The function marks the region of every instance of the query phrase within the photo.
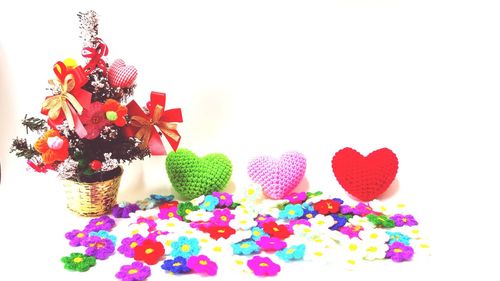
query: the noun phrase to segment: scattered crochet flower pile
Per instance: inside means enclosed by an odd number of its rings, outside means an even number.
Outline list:
[[[85,247],[84,253],[74,253],[62,259],[67,270],[86,271],[99,260],[104,260],[115,253],[115,244],[119,253],[132,260],[120,268],[115,275],[119,280],[142,281],[152,274],[149,266],[157,266],[167,273],[176,275],[191,273],[211,276],[216,275],[221,267],[262,276],[275,276],[290,263],[302,260],[331,264],[340,264],[350,269],[364,262],[384,259],[398,262],[411,261],[415,253],[429,253],[429,244],[420,234],[417,220],[406,212],[405,205],[388,206],[379,201],[349,205],[340,199],[317,192],[304,192],[291,194],[283,200],[263,199],[262,190],[258,185],[252,185],[241,193],[234,194],[215,192],[211,195],[202,196],[187,202],[174,202],[172,196],[153,195],[135,204],[122,203],[116,206],[113,213],[116,218],[126,218],[124,228],[126,236],[116,241],[116,236],[110,233],[115,226],[115,220],[107,216],[91,220],[82,230],[75,229],[65,234],[71,247]]]

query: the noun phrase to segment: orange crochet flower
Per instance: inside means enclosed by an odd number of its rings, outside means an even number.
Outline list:
[[[67,158],[69,154],[68,150],[69,146],[68,140],[57,131],[52,129],[46,131],[42,137],[38,139],[34,145],[35,149],[42,154],[42,159],[45,164],[49,165],[57,161],[63,161]]]
[[[124,126],[126,123],[126,119],[123,117],[127,114],[128,110],[127,107],[121,105],[120,103],[113,99],[107,99],[103,107],[103,112],[104,110],[107,120],[108,120],[112,122],[116,125],[120,127]]]

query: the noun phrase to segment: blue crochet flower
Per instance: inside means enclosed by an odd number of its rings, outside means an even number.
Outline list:
[[[299,260],[303,259],[305,252],[305,247],[304,243],[299,245],[295,245],[276,252],[276,255],[281,259],[285,261]]]
[[[104,230],[101,230],[97,232],[91,232],[87,235],[90,237],[93,236],[97,236],[103,238],[103,239],[105,238],[111,240],[114,246],[116,246],[116,239],[117,239],[115,235],[110,234],[109,232]]]
[[[317,211],[315,211],[313,207],[309,208],[307,205],[305,208],[303,204],[303,214],[301,218],[303,219],[307,219],[308,220],[314,217],[318,214]]]
[[[279,217],[281,219],[287,219],[289,220],[299,218],[303,216],[304,210],[303,210],[301,205],[299,204],[287,204],[284,209],[280,210]]]
[[[186,259],[192,256],[198,255],[200,251],[199,243],[197,239],[195,238],[189,238],[185,236],[180,236],[179,239],[171,244],[172,250],[171,256],[175,258],[178,257],[182,257]]]
[[[269,237],[269,235],[268,234],[264,232],[263,228],[258,227],[254,227],[252,228],[251,229],[252,234],[251,238],[252,240],[257,241],[263,236]]]
[[[174,195],[169,195],[165,196],[157,194],[151,194],[150,196],[150,200],[154,202],[155,206],[158,206],[164,203],[172,201],[174,199]]]
[[[313,205],[312,205],[309,203],[302,203],[302,207],[304,210],[305,211],[309,210],[310,211],[314,211],[314,209]]]
[[[204,201],[200,206],[200,208],[210,212],[214,210],[215,208],[219,203],[219,199],[216,197],[212,195],[206,195]]]
[[[332,230],[337,230],[341,227],[343,226],[347,223],[347,219],[343,216],[339,216],[339,215],[334,214],[330,216],[332,216],[335,222],[329,229]]]
[[[179,274],[186,273],[190,272],[191,270],[187,265],[187,260],[184,258],[179,256],[173,259],[165,260],[162,265],[161,268],[165,270],[166,271],[171,272],[175,274]]]
[[[231,245],[233,249],[233,253],[236,255],[250,255],[254,253],[256,253],[260,251],[260,247],[257,245],[255,241],[251,240],[247,240],[237,243]]]
[[[387,231],[385,232],[389,235],[389,239],[388,244],[390,245],[394,243],[394,242],[398,242],[402,243],[407,246],[411,245],[410,244],[411,237],[408,236],[400,232],[395,232]]]

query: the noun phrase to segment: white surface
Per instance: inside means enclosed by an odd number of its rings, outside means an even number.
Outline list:
[[[499,7],[495,1],[455,1],[343,0],[339,1],[254,1],[246,3],[231,1],[177,1],[159,5],[121,2],[113,5],[96,1],[31,4],[19,2],[3,4],[0,10],[0,152],[3,180],[0,187],[0,266],[2,280],[37,279],[68,280],[110,280],[123,262],[117,255],[85,274],[67,273],[58,259],[71,251],[64,238],[65,231],[83,226],[87,220],[74,217],[65,210],[65,199],[58,181],[48,176],[26,173],[23,161],[7,153],[10,139],[24,133],[18,122],[26,113],[38,112],[53,62],[71,56],[79,59],[80,45],[76,11],[93,8],[101,15],[100,34],[110,48],[109,60],[121,58],[139,69],[136,99],[144,103],[152,90],[168,92],[167,106],[183,108],[185,123],[181,125],[182,146],[201,154],[212,152],[225,152],[234,163],[236,189],[246,180],[245,166],[252,157],[265,153],[278,154],[287,150],[301,150],[308,159],[307,179],[312,189],[336,190],[342,198],[344,193],[335,180],[330,167],[331,156],[340,149],[348,145],[364,153],[386,146],[395,151],[401,163],[398,175],[401,189],[387,200],[406,202],[428,233],[434,249],[432,258],[404,264],[375,263],[355,273],[303,263],[290,267],[279,276],[283,279],[299,276],[322,275],[331,278],[402,280],[442,276],[450,277],[491,276],[498,248],[497,211],[493,211],[494,194],[499,186],[498,171],[499,148],[498,125],[499,115],[497,98],[500,87]],[[163,158],[158,157],[127,167],[119,199],[137,200],[152,192],[167,193],[170,188],[163,166]],[[152,280],[163,280],[165,276],[156,265]]]

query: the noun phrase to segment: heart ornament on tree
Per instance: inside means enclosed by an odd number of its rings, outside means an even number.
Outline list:
[[[358,199],[364,201],[370,201],[382,195],[389,187],[394,180],[396,176],[398,168],[398,158],[390,149],[384,148],[371,152],[368,156],[364,156],[352,148],[344,148],[336,153],[332,160],[332,166],[333,172],[338,182],[349,194]]]
[[[136,79],[138,73],[136,68],[131,65],[126,65],[122,59],[117,59],[119,60],[114,61],[110,67],[108,71],[108,81],[112,87],[129,88],[133,86]]]

